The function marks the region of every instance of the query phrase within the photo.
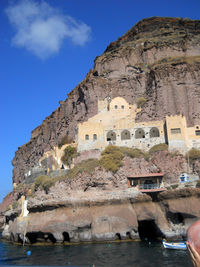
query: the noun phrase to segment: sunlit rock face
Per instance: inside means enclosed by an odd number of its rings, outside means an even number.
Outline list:
[[[21,243],[66,243],[87,242],[125,240],[146,240],[167,238],[169,240],[181,240],[186,238],[186,232],[190,224],[199,219],[200,215],[199,205],[200,189],[192,188],[166,191],[159,194],[154,200],[148,195],[133,189],[119,190],[103,192],[93,191],[88,192],[76,191],[76,194],[58,196],[52,191],[50,195],[39,193],[33,198],[30,198],[28,205],[29,213],[27,217],[16,217],[17,213],[13,210],[6,213],[6,222],[2,236],[5,239],[15,241]]]
[[[108,96],[112,98],[120,96],[124,98],[129,104],[136,104],[138,98],[143,97],[147,100],[141,112],[137,113],[136,121],[147,121],[164,119],[166,115],[182,114],[186,116],[188,125],[192,125],[199,124],[200,108],[200,92],[199,88],[200,82],[200,21],[195,21],[176,18],[165,18],[153,17],[139,22],[119,39],[109,45],[103,54],[95,59],[94,68],[87,74],[85,79],[69,94],[67,99],[61,102],[59,107],[36,128],[32,133],[32,137],[30,141],[18,149],[13,160],[13,181],[17,183],[23,181],[25,171],[34,166],[42,156],[45,151],[48,151],[60,141],[66,134],[74,138],[77,130],[77,123],[85,121],[89,118],[97,114],[97,100],[103,100]]]

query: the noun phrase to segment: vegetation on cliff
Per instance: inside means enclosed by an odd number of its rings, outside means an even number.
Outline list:
[[[168,146],[165,144],[158,144],[160,145],[156,145],[149,150],[149,152],[145,152],[139,149],[135,148],[124,147],[120,147],[112,145],[107,146],[103,152],[102,151],[100,160],[95,159],[91,159],[85,160],[78,164],[72,169],[71,169],[67,175],[68,178],[74,178],[79,173],[85,172],[90,174],[94,171],[96,167],[103,167],[107,172],[109,171],[113,173],[116,173],[119,169],[119,168],[123,166],[123,160],[125,156],[132,158],[143,158],[148,161],[150,157],[153,152],[157,152],[161,151],[168,150]]]
[[[195,148],[192,148],[191,151],[190,149],[186,155],[186,158],[190,158],[188,159],[192,161],[196,160],[200,160],[200,150]]]
[[[152,147],[149,151],[150,155],[151,154],[155,152],[162,151],[167,151],[168,149],[168,145],[164,143],[160,144],[158,144]]]
[[[76,134],[77,123],[83,122],[97,113],[97,99],[104,99],[112,94],[112,97],[119,96],[123,96],[131,104],[136,104],[138,99],[138,106],[142,106],[142,110],[137,116],[137,121],[149,121],[153,119],[163,119],[166,115],[183,113],[187,118],[188,124],[198,122],[200,110],[199,99],[199,94],[195,85],[199,83],[199,65],[200,21],[177,18],[169,18],[153,17],[139,22],[126,33],[116,41],[110,44],[103,55],[96,58],[94,69],[89,72],[84,80],[69,94],[67,99],[61,103],[58,109],[45,119],[41,126],[37,127],[32,133],[32,140],[18,149],[13,160],[14,171],[13,172],[13,182],[18,183],[23,181],[25,172],[33,167],[39,161],[41,157],[50,147],[59,145],[59,147],[71,142],[68,137],[63,137],[66,133],[74,138]],[[101,164],[98,165],[116,172],[120,165],[122,160],[119,152],[117,152],[118,156],[116,161],[112,155],[102,155]],[[105,162],[105,157],[110,161],[112,168]],[[131,156],[131,154],[136,155],[138,151],[129,151]],[[139,100],[140,97],[145,97],[146,102]],[[193,109],[189,108],[193,102]],[[66,162],[70,159],[67,155]],[[124,155],[123,151],[119,151]],[[145,154],[149,157],[149,153]]]
[[[77,148],[72,146],[67,146],[64,151],[64,154],[61,159],[64,164],[70,167],[72,162],[72,160],[77,154]]]
[[[78,164],[73,168],[69,171],[66,177],[69,179],[73,179],[75,177],[80,173],[80,174],[84,172],[89,173],[87,174],[92,174],[90,173],[94,172],[95,168],[99,166],[99,161],[96,159],[86,159],[88,160],[83,160],[82,162]]]
[[[37,191],[39,188],[44,190],[46,193],[47,195],[48,193],[48,192],[50,188],[50,187],[54,185],[56,180],[44,175],[37,177],[35,181],[35,190]]]

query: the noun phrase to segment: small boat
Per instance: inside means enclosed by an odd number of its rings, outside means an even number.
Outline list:
[[[171,249],[186,250],[187,248],[186,243],[184,242],[168,242],[162,241],[164,248]]]

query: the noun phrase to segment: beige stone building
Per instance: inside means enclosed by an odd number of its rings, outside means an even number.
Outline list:
[[[130,105],[121,97],[116,97],[110,102],[108,98],[103,101],[99,101],[98,106],[98,114],[92,117],[88,121],[78,124],[78,151],[81,151],[93,149],[98,149],[103,150],[107,145],[111,144],[119,146],[124,146],[138,148],[145,150],[147,150],[156,144],[163,143],[165,142],[165,137],[164,130],[163,121],[156,121],[137,123],[135,121],[136,114],[141,110],[137,109],[136,105]]]
[[[166,119],[167,140],[169,146],[169,150],[172,151],[177,150],[183,153],[184,153],[191,149],[191,148],[195,148],[200,149],[200,125],[198,125],[191,127],[187,127],[186,117],[180,115],[176,115],[174,116],[167,116]]]
[[[186,119],[183,115],[167,116],[165,120],[145,122],[141,122],[139,123],[135,122],[135,118],[140,109],[137,109],[136,105],[129,105],[123,97],[117,97],[111,100],[107,99],[98,102],[98,113],[87,121],[79,124],[78,127],[78,136],[77,140],[78,144],[78,151],[97,149],[103,150],[107,146],[111,144],[119,146],[124,146],[141,149],[145,151],[149,150],[154,145],[162,143],[168,143],[170,151],[178,150],[183,153],[184,153],[193,147],[200,148],[200,124],[193,127],[187,127]]]

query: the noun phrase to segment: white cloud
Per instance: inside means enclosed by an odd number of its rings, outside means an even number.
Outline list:
[[[64,15],[58,10],[52,7],[45,2],[35,2],[32,0],[22,0],[16,4],[9,5],[7,9],[5,10],[10,22],[14,27],[16,31],[15,35],[12,41],[14,45],[25,48],[33,53],[40,58],[45,59],[55,53],[59,51],[63,42],[67,38],[69,39],[76,45],[82,46],[89,40],[91,29],[89,26],[82,22],[78,22],[73,18],[69,16]]]

